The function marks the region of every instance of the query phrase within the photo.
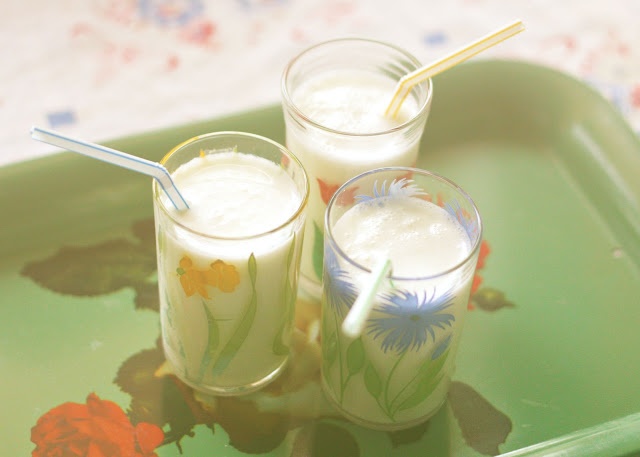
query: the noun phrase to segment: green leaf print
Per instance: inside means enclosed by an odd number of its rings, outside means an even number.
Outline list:
[[[252,326],[255,316],[257,308],[257,293],[255,285],[256,283],[257,267],[254,254],[252,253],[248,261],[248,267],[252,290],[251,297],[244,315],[241,320],[238,326],[222,350],[213,368],[213,375],[220,375],[227,367],[244,342]]]
[[[332,366],[336,359],[338,354],[337,341],[337,336],[335,332],[331,332],[322,339],[326,342],[323,346],[323,350],[324,354],[323,361],[325,369],[329,369]]]
[[[373,397],[377,399],[381,395],[382,391],[382,382],[378,374],[372,364],[369,363],[366,368],[364,374],[364,380],[365,386],[367,390]]]
[[[415,407],[425,400],[435,390],[442,378],[442,368],[448,356],[448,350],[435,360],[422,366],[417,375],[397,396],[393,403],[400,399],[405,389],[409,392],[408,396],[404,398],[393,412],[394,413]]]
[[[287,331],[288,327],[287,323],[284,323],[280,328],[274,339],[272,347],[272,351],[274,355],[281,356],[289,354],[289,347],[284,344],[284,336]]]
[[[324,241],[323,236],[323,232],[321,228],[314,222],[314,238],[312,256],[312,260],[315,274],[318,279],[322,278],[323,270]]]
[[[186,354],[182,343],[178,340],[179,347],[175,347],[175,341],[167,336],[169,332],[163,332],[163,340],[166,346],[175,354],[179,354],[184,361],[186,358]],[[175,312],[175,309],[172,304],[170,300],[169,295],[165,291],[164,295],[167,307],[165,315],[168,326],[172,331],[175,331],[175,325],[173,317]]]
[[[365,363],[365,355],[364,346],[361,338],[357,338],[348,346],[346,355],[347,367],[350,376],[351,376],[359,372],[363,367]]]
[[[208,329],[208,339],[207,346],[203,355],[200,367],[199,378],[201,381],[204,376],[207,367],[211,364],[214,359],[215,353],[219,345],[219,330],[217,322],[211,313],[206,303],[202,301],[203,308],[207,317]]]
[[[295,250],[296,240],[295,236],[294,236],[288,251],[286,263],[286,271],[284,287],[285,287],[284,294],[285,309],[281,326],[277,333],[272,346],[272,352],[276,355],[281,356],[286,355],[291,351],[285,341],[285,336],[289,333],[291,326],[291,315],[293,314],[294,310],[295,293],[293,289],[292,280],[291,269],[293,265],[293,255]]]

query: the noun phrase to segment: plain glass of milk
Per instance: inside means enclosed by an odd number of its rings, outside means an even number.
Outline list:
[[[190,207],[184,211],[176,210],[159,187],[154,183],[154,202],[162,340],[166,358],[177,377],[194,388],[214,395],[238,395],[256,390],[276,378],[288,363],[290,352],[308,189],[306,173],[297,158],[281,145],[266,138],[242,132],[218,132],[193,138],[177,146],[161,160]]]
[[[345,417],[363,426],[383,430],[397,430],[413,426],[430,418],[444,403],[452,376],[476,266],[482,234],[481,218],[473,201],[460,187],[443,177],[415,168],[392,167],[368,171],[346,182],[330,200],[325,219],[324,272],[321,320],[322,362],[322,384],[327,397]],[[392,266],[390,274],[380,284],[360,334],[355,337],[347,336],[341,329],[342,323],[360,292],[371,279],[372,268],[389,258]]]
[[[287,147],[299,157],[309,176],[310,191],[301,268],[301,286],[310,294],[319,298],[321,289],[324,230],[323,217],[329,200],[338,187],[354,176],[371,169],[389,166],[416,166],[420,141],[429,112],[432,98],[432,85],[430,79],[415,86],[395,119],[385,116],[385,110],[393,95],[398,80],[406,74],[421,67],[420,62],[407,52],[391,44],[366,39],[348,38],[320,43],[305,50],[290,61],[284,71],[281,84]]]

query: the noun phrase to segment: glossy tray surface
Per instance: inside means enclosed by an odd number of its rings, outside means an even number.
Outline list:
[[[130,446],[142,455],[177,456],[223,455],[318,456],[478,456],[523,451],[529,446],[587,428],[597,430],[602,424],[640,411],[640,331],[640,142],[611,105],[584,84],[546,68],[517,62],[487,60],[460,65],[435,79],[433,107],[424,137],[418,166],[446,175],[470,193],[479,207],[485,224],[485,244],[448,402],[430,422],[406,431],[391,433],[368,431],[337,418],[320,393],[318,385],[318,345],[310,336],[319,308],[303,296],[298,301],[296,354],[289,370],[273,385],[248,398],[202,399],[165,371],[160,347],[150,181],[145,177],[68,152],[0,169],[0,207],[4,216],[0,233],[0,402],[3,406],[0,434],[5,455],[78,455],[88,455],[90,445],[123,457]],[[158,160],[175,144],[198,134],[219,130],[248,131],[285,141],[281,107],[273,106],[237,115],[113,141],[109,146]],[[605,435],[600,442],[608,445],[591,455],[629,455],[637,442],[622,444]],[[587,455],[578,443],[568,455]]]

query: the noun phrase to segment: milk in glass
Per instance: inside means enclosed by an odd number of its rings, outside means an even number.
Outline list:
[[[318,130],[312,126],[302,131],[290,126],[287,131],[287,147],[298,156],[305,167],[310,181],[310,191],[301,272],[306,278],[319,282],[321,277],[322,261],[323,217],[329,199],[341,184],[358,174],[370,169],[388,166],[414,166],[417,159],[420,135],[393,134],[393,130],[404,124],[416,116],[420,109],[417,99],[410,97],[405,100],[397,117],[392,118],[384,114],[395,88],[395,81],[387,77],[366,71],[351,70],[328,71],[311,77],[300,84],[291,95],[293,103],[314,123],[324,127]]]
[[[184,164],[172,173],[173,180],[190,206],[187,211],[178,212],[162,197],[164,210],[173,222],[170,229],[166,229],[166,217],[156,207],[160,296],[163,342],[167,359],[178,377],[196,388],[222,394],[251,390],[280,371],[288,359],[296,290],[296,268],[300,248],[301,224],[285,230],[280,229],[299,209],[303,196],[287,173],[279,166],[269,160],[254,155],[231,151],[208,154],[204,152]]]
[[[458,345],[472,282],[478,241],[478,224],[473,223],[470,213],[462,210],[455,199],[437,204],[430,195],[415,188],[404,178],[387,187],[388,181],[370,197],[354,196],[355,203],[332,221],[325,250],[325,276],[322,323],[323,359],[322,375],[324,388],[330,398],[347,417],[363,425],[386,430],[405,428],[422,421],[434,414],[445,400],[454,364],[454,356]],[[341,324],[364,284],[370,280],[370,270],[384,259],[390,259],[392,266],[391,277],[383,281],[361,335],[352,339],[341,332]],[[349,192],[343,192],[336,200],[352,200]]]

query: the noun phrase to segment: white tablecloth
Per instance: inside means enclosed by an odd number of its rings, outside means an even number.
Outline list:
[[[348,36],[359,36],[383,40],[405,48],[425,64],[518,18],[524,21],[528,30],[473,59],[500,57],[531,61],[565,71],[596,87],[618,107],[634,129],[640,132],[640,0],[448,0],[116,0],[5,0],[0,11],[1,64],[0,71],[0,165],[57,152],[56,148],[29,139],[29,128],[36,124],[96,142],[256,108],[280,100],[280,76],[288,60],[305,47],[327,39]]]

